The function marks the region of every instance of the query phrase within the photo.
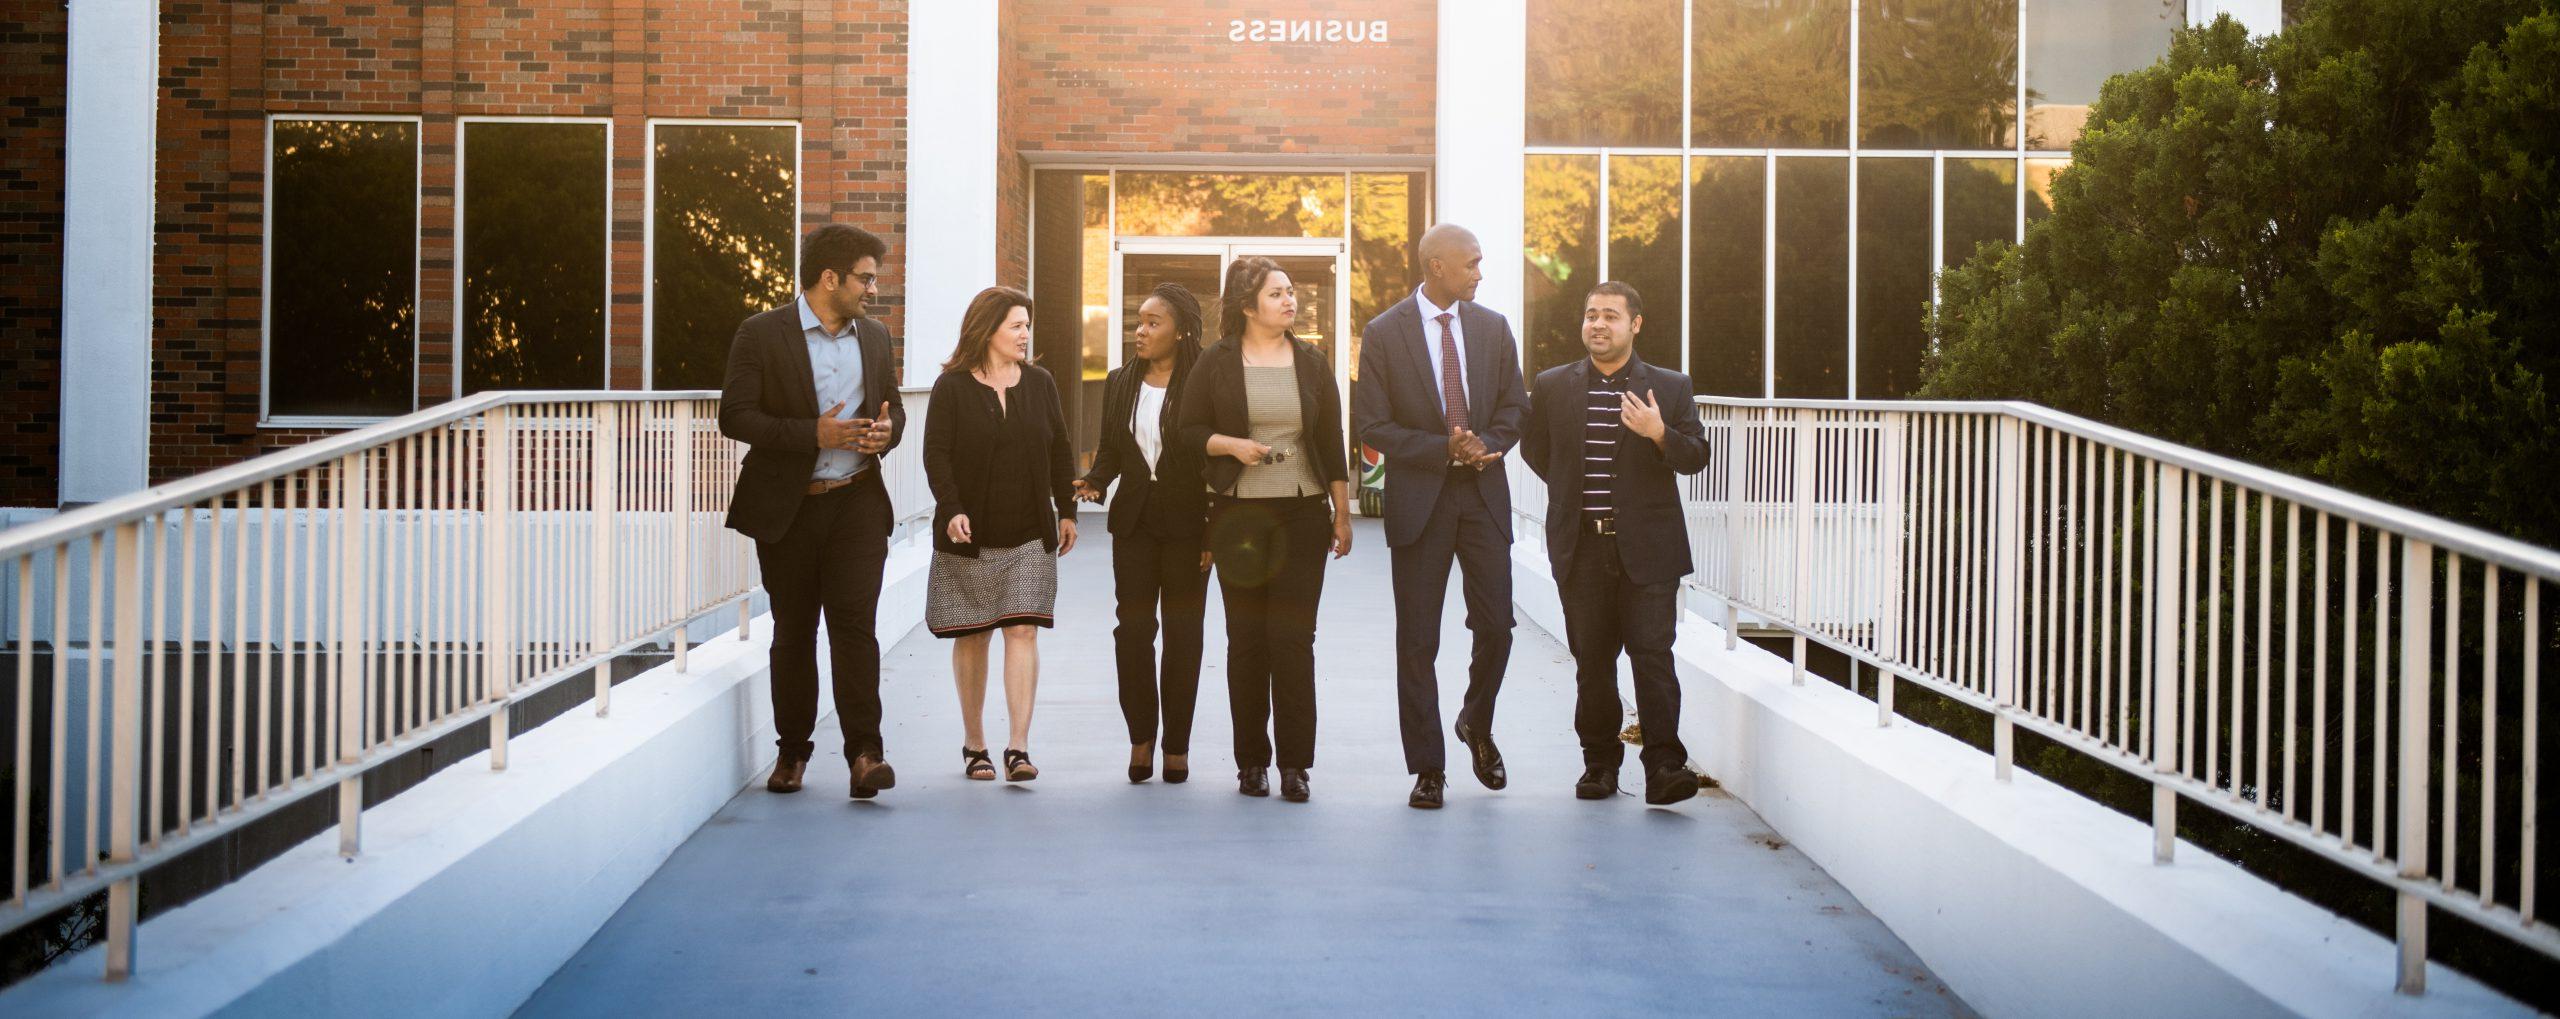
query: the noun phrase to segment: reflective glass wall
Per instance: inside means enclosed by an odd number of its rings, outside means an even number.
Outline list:
[[[2185,0],[1530,0],[1528,33],[1524,346],[1531,373],[1581,355],[1577,326],[1583,296],[1601,279],[1628,281],[1647,297],[1639,355],[1690,372],[1704,393],[1738,396],[1894,398],[1914,388],[1926,340],[1921,326],[1937,270],[1970,257],[1983,241],[2013,241],[2046,211],[2046,196],[2105,78],[2156,61],[2185,17]]]

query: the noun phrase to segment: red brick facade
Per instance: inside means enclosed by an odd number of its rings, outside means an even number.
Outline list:
[[[452,313],[456,117],[479,115],[609,116],[613,123],[611,385],[640,387],[647,123],[653,118],[767,118],[802,124],[802,226],[833,220],[866,227],[890,242],[880,313],[898,332],[905,217],[906,0],[453,0],[405,3],[166,2],[162,4],[161,62],[151,481],[167,481],[310,438],[314,433],[259,429],[261,219],[266,115],[353,113],[418,115],[424,124],[417,402],[438,404],[454,393]],[[36,3],[37,17],[0,37],[10,104],[0,171],[0,376],[0,505],[50,505],[56,500],[63,42],[60,5]]]

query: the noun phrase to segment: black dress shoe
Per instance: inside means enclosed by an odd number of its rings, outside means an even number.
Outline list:
[[[1267,776],[1267,768],[1263,767],[1241,768],[1238,773],[1240,794],[1253,797],[1267,797],[1270,791]]]
[[[1306,802],[1310,797],[1309,783],[1307,770],[1302,768],[1281,768],[1281,795],[1283,799],[1292,802]]]
[[[1701,782],[1696,774],[1681,766],[1671,766],[1656,771],[1648,776],[1646,798],[1647,804],[1660,805],[1680,802],[1697,796]]]
[[[1432,770],[1419,773],[1414,789],[1409,797],[1409,806],[1418,809],[1440,809],[1443,805],[1443,794],[1445,786],[1445,775],[1442,771]]]
[[[1488,735],[1470,732],[1469,727],[1462,722],[1456,726],[1456,734],[1460,741],[1469,748],[1475,775],[1486,788],[1501,791],[1507,784],[1507,775],[1502,757]]]
[[[1617,768],[1608,766],[1592,765],[1585,769],[1575,787],[1575,797],[1585,800],[1602,800],[1614,796],[1618,791]]]

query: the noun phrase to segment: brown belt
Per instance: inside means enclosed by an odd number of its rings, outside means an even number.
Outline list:
[[[862,478],[873,469],[866,467],[843,479],[816,480],[809,483],[806,489],[806,494],[812,496],[825,494],[847,486]]]

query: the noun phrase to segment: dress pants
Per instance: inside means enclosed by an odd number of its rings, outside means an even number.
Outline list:
[[[1399,721],[1408,773],[1444,770],[1446,754],[1436,671],[1446,591],[1453,558],[1460,572],[1467,627],[1474,634],[1469,679],[1458,720],[1478,734],[1491,735],[1495,703],[1512,648],[1514,623],[1509,542],[1470,470],[1457,468],[1444,485],[1428,525],[1416,541],[1390,549],[1395,603]]]
[[[1312,768],[1316,718],[1313,664],[1316,617],[1332,534],[1330,499],[1318,496],[1262,499],[1217,499],[1211,515],[1210,538],[1226,618],[1228,678],[1237,767],[1270,767],[1275,749],[1280,768]]]
[[[1622,712],[1618,695],[1617,662],[1622,650],[1632,663],[1638,718],[1643,737],[1642,763],[1648,776],[1661,768],[1684,765],[1689,757],[1678,736],[1680,693],[1672,652],[1676,622],[1678,581],[1639,586],[1626,580],[1616,537],[1585,533],[1577,537],[1570,574],[1559,583],[1569,647],[1576,660],[1577,694],[1575,724],[1586,766],[1619,767],[1626,751],[1619,737]]]
[[[756,543],[758,560],[771,605],[773,635],[768,658],[778,746],[784,758],[806,761],[812,754],[817,708],[816,632],[822,613],[828,632],[834,702],[848,760],[865,752],[881,753],[880,649],[875,629],[892,514],[878,468],[863,471],[851,484],[804,499],[785,535],[778,541]]]
[[[1141,525],[1111,539],[1118,622],[1114,634],[1120,701],[1132,747],[1156,739],[1161,704],[1163,754],[1188,754],[1202,658],[1207,574],[1198,567],[1202,537],[1163,538]],[[1159,673],[1156,643],[1160,614],[1164,642]]]

